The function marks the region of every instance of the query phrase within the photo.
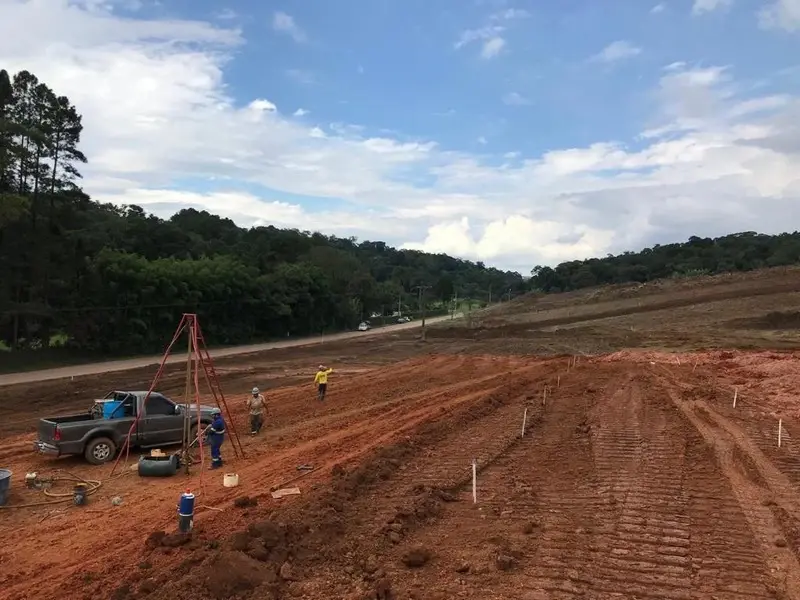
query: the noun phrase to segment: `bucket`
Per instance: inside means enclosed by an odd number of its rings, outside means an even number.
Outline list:
[[[79,483],[74,486],[73,491],[73,499],[74,505],[78,506],[82,506],[86,503],[87,495],[87,488],[86,484]]]
[[[12,471],[5,469],[0,469],[0,506],[6,505],[10,493],[11,479]]]
[[[227,488],[237,487],[239,482],[238,474],[234,473],[226,473],[223,477],[223,486]]]

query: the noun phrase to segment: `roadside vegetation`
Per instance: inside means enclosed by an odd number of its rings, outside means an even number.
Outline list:
[[[59,358],[140,354],[161,351],[185,311],[199,313],[210,345],[228,345],[354,329],[362,319],[373,319],[377,325],[395,322],[398,314],[415,316],[423,306],[432,315],[450,311],[455,298],[485,303],[491,294],[521,293],[526,286],[521,275],[446,256],[394,249],[382,242],[362,241],[269,226],[241,228],[228,219],[188,208],[165,220],[147,213],[139,206],[116,206],[94,202],[80,187],[80,168],[88,161],[79,148],[84,124],[76,106],[25,70],[13,76],[0,70],[0,265],[0,362],[4,367],[58,362]],[[417,286],[426,286],[421,298]]]

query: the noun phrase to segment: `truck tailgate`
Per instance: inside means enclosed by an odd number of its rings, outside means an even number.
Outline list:
[[[57,424],[53,421],[46,419],[40,419],[38,426],[38,441],[46,443],[53,443],[54,441]]]

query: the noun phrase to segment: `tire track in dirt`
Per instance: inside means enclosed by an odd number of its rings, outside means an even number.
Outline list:
[[[513,372],[503,385],[494,390],[492,394],[498,401],[496,408],[489,414],[463,428],[455,430],[413,460],[408,462],[388,484],[377,489],[365,500],[372,512],[364,524],[365,530],[371,532],[391,521],[393,516],[416,495],[414,491],[424,488],[451,489],[460,485],[467,478],[471,478],[471,461],[476,458],[480,469],[486,469],[520,434],[521,422],[525,403],[536,396],[535,389],[543,381],[548,379],[557,365],[552,365],[545,371],[538,365],[533,367],[522,367]],[[533,404],[529,410],[529,427],[535,422],[536,412]]]
[[[347,535],[337,542],[338,553],[350,565],[364,560],[370,552],[382,558],[394,548],[393,544],[436,519],[441,508],[440,498],[435,490],[446,490],[460,485],[471,476],[471,459],[476,458],[484,469],[519,438],[524,403],[529,402],[529,430],[534,426],[536,407],[540,407],[538,391],[543,383],[552,379],[560,365],[554,361],[544,363],[538,362],[513,370],[501,385],[484,397],[483,406],[475,411],[468,409],[460,415],[452,411],[437,422],[436,427],[447,431],[426,443],[427,435],[419,436],[418,432],[410,432],[421,445],[415,453],[403,460],[403,464],[390,476],[381,478],[376,485],[366,488],[346,506],[339,507],[348,523]],[[329,590],[340,571],[317,573],[313,585]],[[343,588],[329,594],[344,597],[346,593]],[[432,503],[428,494],[432,492],[434,499]],[[386,527],[393,522],[396,528]]]
[[[597,406],[598,434],[593,436],[592,443],[601,487],[615,485],[625,491],[622,499],[612,496],[614,528],[599,539],[599,547],[607,547],[607,552],[599,554],[592,571],[591,591],[607,594],[624,594],[628,597],[648,597],[681,600],[691,598],[691,566],[689,554],[690,523],[685,511],[685,460],[679,420],[650,399],[653,394],[650,390],[643,392],[642,387],[647,381],[638,368],[618,392]]]
[[[754,445],[744,432],[700,399],[684,401],[681,397],[673,376],[658,376],[669,398],[703,439],[723,475],[728,481],[728,493],[721,498],[708,492],[707,485],[693,491],[696,504],[707,507],[700,522],[709,523],[709,518],[723,510],[725,518],[720,520],[714,534],[721,534],[729,545],[731,540],[752,539],[756,544],[727,546],[728,554],[740,560],[720,567],[720,551],[716,548],[714,558],[706,562],[707,571],[717,570],[731,576],[733,583],[726,584],[727,589],[718,590],[766,598],[770,597],[757,581],[748,586],[747,579],[753,579],[752,567],[759,552],[770,579],[765,584],[765,588],[781,597],[800,599],[800,563],[792,548],[775,544],[777,539],[785,539],[786,532],[780,519],[769,506],[774,503],[796,515],[791,487],[784,477]],[[734,531],[740,513],[749,525],[751,535]],[[732,496],[739,509],[727,500]],[[700,561],[699,570],[704,567]]]
[[[598,492],[592,453],[589,416],[600,396],[608,395],[627,378],[614,369],[603,373],[598,370],[592,372],[589,382],[574,372],[575,382],[567,385],[551,403],[538,436],[532,439],[526,454],[516,457],[504,475],[499,478],[497,486],[512,476],[514,464],[527,463],[525,471],[531,481],[536,481],[538,511],[524,517],[535,527],[530,540],[522,539],[519,551],[524,554],[518,579],[521,588],[526,590],[525,598],[544,600],[581,597],[592,588],[588,566],[594,558],[596,536],[607,522],[609,503]],[[512,544],[511,551],[517,550]]]
[[[477,391],[490,392],[501,386],[508,375],[495,373],[478,378],[438,387],[436,393],[414,392],[409,394],[395,395],[391,399],[369,405],[340,410],[340,405],[321,414],[317,412],[309,418],[301,415],[286,422],[274,421],[270,424],[281,426],[272,430],[272,434],[284,437],[291,435],[295,444],[302,441],[315,434],[309,429],[305,437],[302,432],[292,432],[301,420],[305,425],[311,426],[324,423],[328,429],[345,429],[355,420],[362,421],[369,419],[391,419],[418,403],[429,403],[433,401],[446,401],[450,398],[461,395],[471,396]]]
[[[529,412],[533,424],[520,440],[520,409],[505,418],[512,421],[509,441],[478,476],[478,504],[473,504],[468,466],[468,454],[464,453],[461,463],[463,489],[459,496],[460,502],[448,505],[441,519],[413,533],[408,542],[428,547],[438,554],[433,572],[420,577],[413,590],[426,599],[461,597],[467,589],[485,599],[517,597],[522,586],[530,591],[531,578],[539,577],[539,583],[556,592],[565,586],[564,572],[576,578],[580,577],[576,569],[585,554],[585,537],[574,532],[582,524],[588,527],[593,524],[592,515],[598,507],[598,498],[587,485],[576,491],[575,484],[591,471],[588,442],[581,428],[588,402],[585,382],[571,383],[564,377],[560,388],[554,390],[543,414],[539,394]],[[507,555],[523,564],[526,573],[521,584],[509,589],[494,566],[498,555]],[[480,577],[467,588],[452,575],[461,562],[470,566],[470,573]],[[460,536],[457,548],[447,545],[448,537],[459,529],[470,532],[468,537]],[[583,447],[584,460],[582,469],[573,458],[576,444]],[[389,557],[398,558],[407,546],[401,546],[389,552]],[[571,456],[566,479],[564,460],[566,452]],[[403,580],[403,572],[393,570],[394,579]],[[594,385],[608,377],[594,375]],[[582,517],[575,518],[575,509],[580,509]],[[436,446],[437,457],[444,446]]]
[[[758,414],[752,411],[747,415],[730,414],[733,411],[721,411],[715,407],[716,412],[734,424],[750,438],[758,449],[785,477],[793,489],[795,495],[800,494],[800,445],[792,434],[793,424],[784,420],[782,430],[781,448],[777,448],[777,419]]]
[[[691,546],[693,581],[695,598],[702,599],[715,597],[760,600],[774,598],[770,591],[772,585],[766,573],[764,561],[744,514],[730,488],[729,482],[719,476],[714,451],[698,436],[690,439],[687,445],[687,461],[692,465],[690,482],[687,488],[689,499],[688,511],[691,519]]]
[[[647,598],[707,600],[713,598],[736,600],[768,598],[762,558],[727,482],[708,458],[697,455],[696,450],[704,447],[701,437],[671,403],[663,404],[664,393],[641,365],[608,367],[604,375],[592,369],[592,383],[564,385],[532,435],[516,443],[483,473],[478,507],[472,505],[467,484],[462,503],[447,505],[446,514],[433,526],[417,531],[406,541],[430,547],[438,554],[429,572],[415,576],[416,585],[407,584],[427,599],[467,595],[484,598],[525,598],[531,600],[557,600],[569,598]],[[517,566],[506,572],[494,566],[498,555],[508,555]],[[446,540],[459,528],[470,531],[469,539],[459,535],[456,548]],[[467,575],[453,575],[460,560],[472,565]],[[393,557],[398,560],[406,546],[395,548]],[[402,580],[404,572],[398,567],[391,574]]]

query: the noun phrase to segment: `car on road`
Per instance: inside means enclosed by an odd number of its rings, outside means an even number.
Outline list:
[[[358,324],[358,331],[366,331],[370,329],[371,329],[371,324],[368,322],[364,321]]]
[[[411,321],[411,318],[406,316],[402,316],[397,319],[397,323],[406,323]]]
[[[190,439],[195,439],[200,431],[212,422],[211,406],[200,406],[199,423],[195,406],[175,403],[161,393],[142,391],[112,391],[105,398],[96,401],[86,413],[42,418],[38,425],[38,438],[34,443],[34,448],[37,452],[54,457],[73,455],[83,455],[90,464],[98,465],[112,461],[130,433],[130,447],[135,448],[154,448],[182,443],[187,409],[192,430]],[[138,414],[139,418],[135,427],[131,430]]]

